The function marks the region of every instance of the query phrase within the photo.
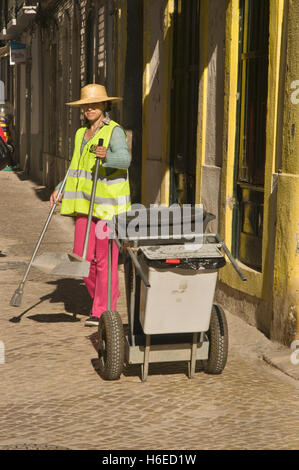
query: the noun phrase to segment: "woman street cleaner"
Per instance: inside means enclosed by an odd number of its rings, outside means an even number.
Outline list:
[[[90,316],[85,322],[85,326],[97,326],[102,313],[107,310],[108,247],[108,237],[97,237],[96,233],[100,229],[102,233],[108,230],[107,223],[115,215],[128,211],[130,207],[130,189],[128,175],[128,170],[131,160],[124,129],[109,117],[108,110],[111,102],[122,100],[117,97],[109,97],[104,86],[97,84],[90,84],[82,87],[80,100],[65,104],[70,106],[81,107],[88,122],[87,126],[78,129],[75,136],[74,149],[69,173],[61,199],[61,215],[76,217],[73,252],[82,257],[83,248],[92,189],[93,170],[95,166],[96,156],[102,159],[99,169],[99,176],[96,188],[96,194],[87,253],[87,260],[91,262],[89,277],[83,279],[93,301]],[[117,300],[120,294],[118,283],[118,247],[113,241],[112,262],[112,277],[111,306],[112,310],[116,310]],[[51,194],[50,201],[52,207],[56,200],[61,182]],[[103,139],[103,146],[98,145],[99,139]]]

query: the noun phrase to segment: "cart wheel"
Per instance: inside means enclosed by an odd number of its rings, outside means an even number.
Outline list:
[[[209,355],[208,359],[203,361],[204,369],[205,372],[211,374],[220,374],[223,370],[226,364],[228,352],[228,330],[227,323],[224,311],[221,307],[217,305],[213,305],[210,322],[210,327],[207,333],[209,341]]]
[[[99,367],[99,371],[102,377],[107,380],[115,380],[119,379],[123,369],[124,361],[124,334],[122,321],[117,311],[106,311],[101,315],[98,330],[98,351],[100,362]]]

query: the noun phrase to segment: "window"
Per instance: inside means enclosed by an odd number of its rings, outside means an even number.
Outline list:
[[[268,80],[268,48],[269,26],[269,0],[240,0],[240,57],[239,90],[240,95],[239,106],[239,117],[237,155],[235,173],[236,204],[234,216],[235,231],[234,236],[234,253],[241,261],[257,270],[261,270],[262,260],[262,239],[265,161],[266,145],[267,90]]]

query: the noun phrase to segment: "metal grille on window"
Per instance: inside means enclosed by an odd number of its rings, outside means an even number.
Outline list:
[[[268,82],[268,47],[269,25],[269,0],[240,0],[240,26],[241,30],[240,39],[241,46],[239,88],[240,92],[239,125],[239,137],[236,167],[236,176],[235,187],[236,205],[234,213],[234,224],[235,228],[234,237],[234,254],[244,263],[258,270],[262,269],[262,240],[263,218],[264,182],[266,139],[267,96]]]
[[[183,203],[195,204],[195,184],[196,150],[197,116],[199,73],[199,14],[200,0],[176,0],[173,21],[174,36],[173,41],[173,67],[171,109],[171,148],[170,152],[171,180],[170,199],[171,203],[185,204]]]

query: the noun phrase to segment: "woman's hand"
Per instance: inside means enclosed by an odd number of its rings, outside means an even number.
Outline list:
[[[55,203],[57,199],[57,196],[59,192],[59,190],[55,189],[52,193],[50,197],[50,201],[51,207],[52,208]],[[62,195],[61,193],[58,201],[58,204],[62,199]]]
[[[106,147],[100,146],[96,146],[95,152],[96,156],[102,159],[103,160],[105,160],[106,159],[107,149]]]

